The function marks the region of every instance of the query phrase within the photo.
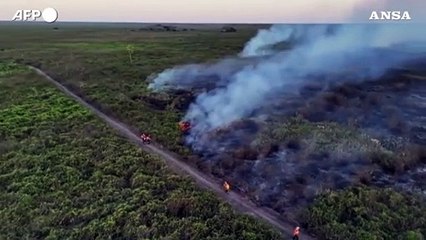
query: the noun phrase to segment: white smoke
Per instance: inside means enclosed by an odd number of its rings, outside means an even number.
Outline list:
[[[229,76],[230,76],[240,71],[245,67],[249,65],[253,65],[265,59],[262,58],[249,57],[251,58],[233,58],[225,59],[213,64],[192,64],[174,67],[175,68],[168,69],[157,75],[153,75],[149,77],[150,79],[154,78],[154,81],[150,84],[148,88],[154,91],[158,91],[170,89],[183,89],[193,87],[197,85],[197,82],[194,82],[194,77],[195,75],[201,84],[205,85],[209,82],[217,86],[226,85],[229,81]]]
[[[206,75],[216,73],[219,77],[217,88],[203,93],[198,96],[195,102],[191,104],[185,118],[196,124],[192,132],[192,137],[196,137],[200,133],[224,126],[236,120],[249,116],[256,110],[268,104],[267,100],[288,93],[298,91],[305,83],[319,80],[318,76],[325,78],[326,82],[341,81],[359,81],[378,78],[390,68],[397,66],[408,60],[416,58],[425,53],[419,54],[405,52],[406,45],[416,42],[425,43],[426,33],[422,25],[303,25],[285,26],[271,26],[270,30],[262,30],[254,38],[249,41],[240,56],[262,56],[266,54],[263,47],[283,41],[292,42],[293,49],[286,51],[275,52],[270,48],[267,53],[272,55],[254,63],[246,63],[245,68],[240,65],[236,68],[229,62],[221,62],[211,65],[198,65],[184,66],[163,72],[149,87],[158,88],[165,83],[178,85],[183,81],[186,85],[190,83],[195,84]]]
[[[291,29],[284,25],[274,25],[269,29],[263,29],[259,31],[257,35],[248,42],[240,55],[242,57],[257,56],[268,55],[274,52],[272,49],[267,49],[266,47],[276,44],[285,40],[289,38],[291,33],[292,33]]]

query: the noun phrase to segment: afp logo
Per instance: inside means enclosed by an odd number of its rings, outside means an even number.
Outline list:
[[[42,11],[38,10],[23,10],[25,9],[17,10],[16,12],[12,19],[12,21],[35,21],[41,17],[42,17],[44,21],[48,23],[52,23],[56,21],[58,18],[58,13],[56,9],[52,8],[47,8]]]
[[[372,11],[370,15],[369,20],[392,20],[396,21],[407,20],[411,20],[411,17],[408,11],[402,11],[404,12],[398,11]]]

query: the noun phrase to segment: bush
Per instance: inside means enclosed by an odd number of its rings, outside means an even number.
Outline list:
[[[331,192],[318,197],[314,204],[302,214],[303,225],[322,239],[419,239],[426,234],[426,203],[422,197],[407,194],[403,194],[390,189],[380,189],[361,187],[356,187],[337,192]]]
[[[0,77],[0,152],[0,201],[4,207],[0,209],[0,239],[198,239],[241,239],[244,235],[257,239],[280,239],[279,234],[253,218],[236,214],[229,205],[221,203],[212,193],[201,191],[187,178],[172,174],[161,160],[144,153],[137,147],[117,135],[107,126],[85,109],[47,84],[44,80],[33,74],[14,72],[6,77]]]

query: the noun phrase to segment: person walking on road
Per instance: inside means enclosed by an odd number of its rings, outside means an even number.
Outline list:
[[[223,186],[224,189],[227,194],[230,190],[230,184],[226,181],[224,181]]]
[[[294,229],[293,234],[293,238],[291,239],[295,240],[299,240],[300,231],[300,227],[298,226]]]

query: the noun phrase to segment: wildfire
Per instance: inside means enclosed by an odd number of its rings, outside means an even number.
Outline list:
[[[185,121],[181,122],[179,122],[179,127],[182,132],[186,132],[191,128],[191,124],[189,122]]]

